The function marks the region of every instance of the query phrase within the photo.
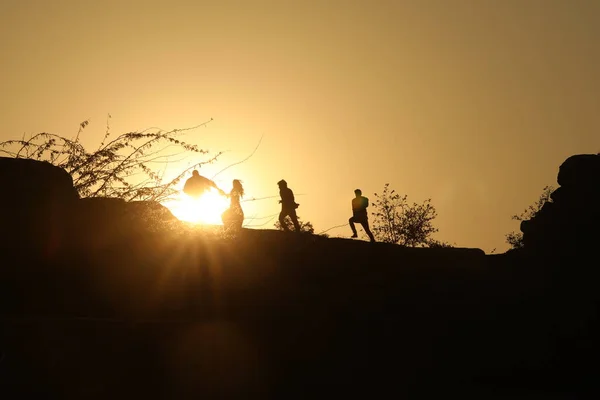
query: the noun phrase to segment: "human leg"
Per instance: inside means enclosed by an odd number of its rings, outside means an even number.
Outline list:
[[[370,239],[371,242],[375,242],[375,238],[370,229],[369,226],[368,220],[364,220],[360,222],[362,223],[361,224],[366,233]]]
[[[354,238],[358,237],[357,232],[355,225],[355,219],[356,218],[352,217],[350,218],[349,219],[349,224],[351,229],[353,233],[354,234],[350,237]]]
[[[296,233],[301,231],[301,228],[295,210],[289,213],[289,215],[295,228]]]

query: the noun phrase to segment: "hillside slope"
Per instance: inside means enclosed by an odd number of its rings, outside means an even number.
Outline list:
[[[5,299],[0,306],[2,320],[0,377],[3,393],[55,394],[62,398],[102,398],[111,395],[157,398],[186,398],[200,395],[275,398],[336,397],[361,393],[371,395],[441,392],[457,394],[538,391],[557,394],[564,390],[589,390],[587,385],[597,370],[587,370],[586,360],[598,352],[589,325],[595,319],[595,290],[586,290],[579,277],[562,276],[559,268],[541,268],[531,259],[517,253],[488,257],[479,249],[415,249],[391,245],[270,231],[247,230],[227,238],[196,232],[149,234],[101,248],[73,250],[42,257],[11,247],[12,256],[0,271]]]

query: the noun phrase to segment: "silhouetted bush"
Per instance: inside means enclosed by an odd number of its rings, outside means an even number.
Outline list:
[[[376,200],[372,202],[373,212],[372,230],[378,241],[403,245],[413,247],[425,246],[450,247],[448,244],[435,241],[430,236],[439,230],[433,226],[432,222],[437,216],[436,210],[431,203],[431,199],[427,199],[421,204],[414,203],[410,205],[407,200],[407,195],[402,196],[394,190],[389,188],[389,183],[386,183],[381,194],[375,193]]]
[[[89,123],[87,120],[82,122],[75,138],[71,139],[58,135],[44,132],[33,135],[28,139],[0,141],[0,152],[15,158],[23,158],[47,161],[56,166],[62,168],[72,176],[74,186],[81,198],[94,197],[112,197],[126,200],[164,201],[176,193],[174,187],[185,175],[190,170],[200,165],[213,162],[221,153],[217,154],[208,160],[190,166],[173,179],[163,183],[163,173],[159,173],[150,167],[178,161],[185,153],[208,154],[208,152],[177,138],[183,133],[208,124],[213,119],[195,127],[165,131],[157,128],[151,128],[138,132],[128,132],[112,138],[108,122],[104,137],[96,150],[90,152],[86,150],[80,140],[80,136]],[[176,152],[166,152],[172,148],[176,148]]]
[[[300,231],[304,233],[307,233],[314,234],[314,228],[311,222],[307,221],[306,222],[302,221],[300,217],[298,217],[298,221],[300,225]],[[293,224],[290,218],[286,216],[285,221],[285,222],[289,230],[294,231],[295,229]],[[274,223],[274,227],[278,230],[283,230],[283,228],[278,220]]]
[[[545,186],[539,198],[520,214],[512,216],[512,219],[520,222],[532,219],[542,208],[546,202],[551,203],[552,201],[551,195],[554,190],[554,186]],[[506,235],[506,242],[514,249],[522,248],[524,244],[523,241],[523,233],[521,232],[512,231]]]

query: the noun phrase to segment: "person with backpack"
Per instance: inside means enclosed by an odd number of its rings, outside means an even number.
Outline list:
[[[369,205],[369,201],[367,197],[362,196],[362,192],[359,188],[354,191],[356,197],[352,201],[352,206],[353,216],[349,220],[349,224],[352,230],[353,234],[350,238],[356,238],[358,237],[356,228],[354,223],[360,223],[368,236],[371,242],[375,242],[375,239],[369,227],[367,208]]]

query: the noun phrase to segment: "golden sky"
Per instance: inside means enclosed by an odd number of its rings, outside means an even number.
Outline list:
[[[186,139],[212,151],[226,151],[219,163],[201,169],[207,177],[250,154],[263,134],[263,141],[253,158],[218,175],[215,182],[228,191],[233,177],[243,180],[249,197],[278,195],[276,182],[284,177],[297,194],[300,219],[312,221],[318,231],[347,222],[355,187],[372,200],[386,182],[418,203],[429,197],[438,212],[436,238],[462,246],[505,251],[504,234],[519,227],[510,217],[534,201],[547,183],[555,185],[558,166],[570,154],[600,152],[600,0],[571,0],[257,1],[184,1],[0,0],[0,141],[42,131],[73,136],[81,120],[90,119],[86,140],[98,144],[110,112],[112,132],[125,132],[155,126],[167,129],[188,127],[215,118],[209,125],[190,134]],[[245,203],[246,216],[278,213],[277,199]],[[334,236],[351,234],[349,227],[329,231]]]

